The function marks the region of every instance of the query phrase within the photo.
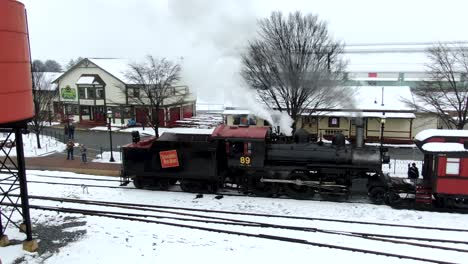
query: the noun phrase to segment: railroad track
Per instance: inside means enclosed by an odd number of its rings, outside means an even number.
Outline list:
[[[52,178],[70,180],[72,181],[81,180],[86,182],[81,183],[67,182],[57,182],[33,180],[28,179],[28,183],[58,185],[84,187],[100,188],[121,189],[137,189],[133,187],[123,186],[114,186],[106,185],[90,184],[86,181],[94,181],[109,182],[113,183],[120,182],[120,180],[110,179],[91,178],[81,177],[56,176],[44,175],[32,174],[29,178],[33,177],[46,178]],[[217,195],[240,197],[244,196],[255,197],[270,198],[265,196],[259,196],[252,194],[245,194],[241,193],[237,188],[223,188],[219,191],[212,194],[219,194]],[[336,199],[331,200],[314,197],[305,200],[317,201],[345,203],[358,204],[367,204],[370,202],[355,201]],[[145,188],[145,190],[160,191],[169,192],[184,193],[188,193],[181,190],[178,183],[167,190],[162,190],[154,188]],[[279,197],[273,197],[276,199],[289,199],[293,200],[295,199],[285,196],[281,196]],[[12,180],[3,180],[6,182],[12,182]],[[363,200],[361,196],[359,199]]]
[[[383,225],[389,227],[401,227],[431,230],[435,229],[454,232],[468,232],[468,230],[447,228],[438,228],[423,226],[398,225],[381,223],[319,218],[308,218],[296,216],[287,216],[213,210],[136,204],[89,200],[82,200],[56,197],[40,196],[32,196],[31,200],[41,200],[58,201],[64,203],[81,204],[133,210],[140,212],[120,212],[104,210],[95,210],[53,206],[36,205],[32,204],[30,209],[44,210],[114,218],[119,219],[161,224],[172,226],[229,234],[233,234],[302,244],[378,255],[436,263],[451,263],[445,261],[423,258],[380,251],[341,246],[332,244],[318,243],[296,238],[259,233],[241,232],[216,228],[199,226],[200,223],[215,225],[223,225],[243,227],[253,227],[271,230],[282,229],[298,232],[306,232],[321,233],[333,236],[341,236],[353,238],[370,240],[383,243],[404,244],[410,246],[468,253],[467,249],[438,245],[442,243],[459,244],[468,245],[468,241],[451,240],[423,237],[400,236],[383,234],[355,232],[351,231],[324,229],[306,226],[281,225],[260,221],[254,221],[200,214],[188,213],[186,211],[194,211],[229,215],[260,216],[267,218],[305,219],[313,221],[335,221],[347,223],[373,225]],[[143,214],[139,211],[160,213],[155,215]],[[437,245],[424,243],[420,241],[440,243]],[[199,225],[190,225],[185,222],[197,223]]]
[[[98,188],[121,189],[137,189],[133,187],[109,185],[88,184],[87,182],[81,183],[54,182],[46,181],[28,180],[29,183],[74,186],[82,188]],[[403,210],[408,209],[422,211],[446,213],[453,213],[468,214],[468,210],[461,208],[433,208],[415,207],[411,205],[392,205],[392,208],[399,210]],[[305,200],[324,202],[330,202],[352,204],[371,204],[367,197],[358,196],[354,201],[352,197],[351,200],[335,199],[329,199],[315,196]],[[107,182],[114,184],[121,181],[120,180],[95,178],[77,177],[59,176],[41,175],[33,174],[30,176],[34,177],[53,178],[70,180],[95,181]],[[226,188],[213,194],[236,197],[242,197],[244,196],[255,197],[270,198],[263,196],[257,196],[253,194],[246,194],[240,193],[236,188]],[[167,190],[165,190],[146,188],[146,190],[170,192],[183,193],[187,193],[179,189],[178,184]],[[293,200],[295,199],[285,196],[273,197],[275,199],[289,199]],[[12,182],[12,180],[3,180],[6,182]],[[1,186],[4,183],[0,183]],[[232,193],[237,192],[239,193]]]

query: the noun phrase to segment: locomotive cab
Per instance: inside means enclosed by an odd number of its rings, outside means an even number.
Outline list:
[[[250,169],[261,168],[264,166],[265,154],[265,142],[268,128],[262,127],[238,127],[221,125],[212,133],[212,138],[218,140],[219,148],[224,150],[225,156],[225,163],[226,169],[243,169],[247,170]]]

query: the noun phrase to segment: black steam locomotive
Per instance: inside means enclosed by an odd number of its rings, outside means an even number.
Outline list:
[[[348,195],[354,177],[378,177],[382,175],[382,163],[388,162],[389,157],[380,149],[345,144],[345,137],[341,134],[336,135],[332,143],[310,142],[307,133],[303,130],[298,130],[290,141],[273,135],[267,127],[234,127],[221,125],[210,135],[177,134],[165,133],[157,139],[153,138],[143,141],[134,140],[134,143],[124,146],[123,151],[122,177],[128,180],[132,179],[136,188],[151,187],[165,189],[179,181],[182,190],[189,192],[215,191],[219,188],[229,186],[238,188],[245,192],[263,196],[275,195],[284,193],[294,198],[307,198],[319,193]]]

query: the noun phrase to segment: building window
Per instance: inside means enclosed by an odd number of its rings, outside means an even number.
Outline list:
[[[89,107],[87,106],[81,106],[81,115],[88,115],[90,114]]]
[[[100,87],[98,88],[96,88],[96,99],[104,99],[104,88]]]
[[[257,121],[256,117],[252,116],[244,115],[236,115],[234,116],[233,117],[233,125],[245,125],[243,126],[252,125],[256,125]]]
[[[340,127],[339,121],[339,117],[329,117],[328,122],[328,126],[331,127]]]
[[[94,87],[79,87],[79,95],[80,99],[95,99],[95,92],[96,92]]]
[[[79,114],[79,110],[78,105],[67,105],[67,114],[72,115],[77,115]]]
[[[88,88],[87,89],[87,99],[95,99],[95,89],[90,87]]]
[[[241,116],[240,115],[236,115],[234,116],[233,117],[233,125],[239,125],[240,123]]]
[[[128,88],[127,93],[128,97],[135,98],[139,98],[140,96],[140,89],[138,88]]]
[[[86,88],[83,87],[79,87],[79,98],[81,99],[85,99],[86,97]]]
[[[460,159],[458,158],[447,158],[446,175],[459,175],[460,165]]]
[[[251,116],[248,121],[249,121],[249,125],[256,125],[257,121],[255,117]]]
[[[133,118],[133,112],[131,107],[124,107],[124,118]]]

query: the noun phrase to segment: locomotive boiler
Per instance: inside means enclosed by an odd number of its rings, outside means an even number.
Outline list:
[[[192,192],[215,191],[219,188],[229,186],[237,188],[245,192],[263,196],[286,194],[295,198],[306,198],[318,193],[348,195],[353,178],[381,174],[382,163],[389,160],[383,149],[369,148],[347,144],[343,135],[337,135],[332,143],[310,142],[305,132],[298,130],[294,137],[288,141],[279,139],[266,127],[238,127],[221,125],[215,129],[211,135],[193,135],[164,133],[161,137],[133,143],[123,147],[123,157],[122,176],[133,181],[137,188],[148,186],[164,189],[179,181],[182,190]]]

